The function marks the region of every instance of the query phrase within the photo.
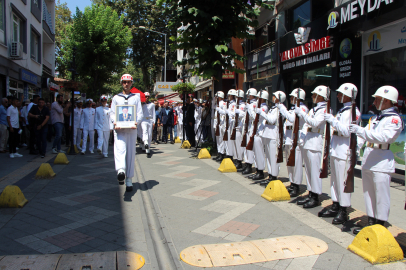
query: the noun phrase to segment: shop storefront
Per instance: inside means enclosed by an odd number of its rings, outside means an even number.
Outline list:
[[[275,43],[271,43],[264,47],[258,49],[258,50],[247,55],[247,88],[252,87],[258,89],[272,89],[272,78],[276,73],[277,49]]]

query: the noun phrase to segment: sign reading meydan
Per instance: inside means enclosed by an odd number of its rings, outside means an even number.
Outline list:
[[[23,69],[20,69],[20,79],[23,81],[36,85],[38,82],[38,76],[30,72]]]
[[[156,82],[156,92],[163,93],[173,93],[172,88],[175,85],[179,84],[179,82]]]
[[[402,47],[406,47],[406,20],[401,21],[401,22],[368,32],[364,33],[362,38],[363,40],[363,56],[369,55]]]

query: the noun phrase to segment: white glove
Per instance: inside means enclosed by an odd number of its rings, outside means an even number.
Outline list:
[[[216,111],[219,112],[219,107],[216,107]]]
[[[300,115],[303,119],[305,115],[305,111],[304,113],[303,111],[300,107],[296,107],[294,111],[296,115],[297,114],[299,117]]]
[[[282,106],[281,103],[277,103],[276,106],[279,110],[280,110]]]
[[[361,127],[356,124],[350,124],[349,127],[349,132],[352,133],[358,133],[359,130],[362,129]]]
[[[332,121],[333,123],[334,117],[332,114],[326,113],[325,113],[324,117],[325,121],[329,122],[331,125]]]
[[[257,108],[256,111],[257,114],[261,114],[262,110],[261,108]]]
[[[241,114],[241,111],[238,109],[236,109],[235,113],[237,114]]]

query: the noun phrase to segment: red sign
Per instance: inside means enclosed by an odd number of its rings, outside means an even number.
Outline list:
[[[326,36],[317,40],[312,40],[309,42],[305,44],[280,53],[280,56],[281,62],[287,61],[297,57],[304,56],[311,53],[315,52],[331,47],[330,44],[330,36]]]
[[[227,70],[226,70],[224,74],[222,76],[223,79],[234,79],[235,77],[235,72],[231,72]]]

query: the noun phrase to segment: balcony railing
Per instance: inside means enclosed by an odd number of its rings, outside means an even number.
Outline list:
[[[50,30],[53,35],[55,34],[53,24],[52,16],[50,12],[49,13],[46,5],[44,0],[43,2],[43,21],[49,26]]]

